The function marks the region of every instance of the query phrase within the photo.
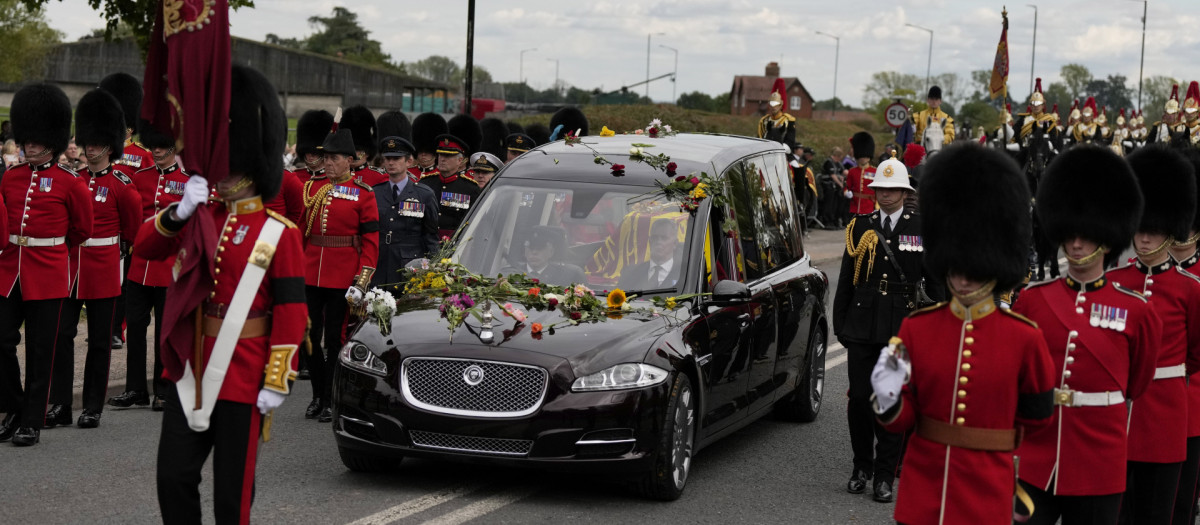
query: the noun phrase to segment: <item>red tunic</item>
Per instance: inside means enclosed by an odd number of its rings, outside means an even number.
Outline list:
[[[1156,352],[1161,335],[1161,324],[1156,313],[1139,294],[1113,285],[1103,277],[1091,283],[1080,283],[1070,278],[1058,279],[1031,286],[1021,293],[1012,309],[1037,323],[1054,361],[1057,388],[1086,393],[1122,392],[1124,399],[1136,399],[1146,391],[1154,374]],[[1068,496],[1103,495],[1123,492],[1126,487],[1127,425],[1129,416],[1124,402],[1103,406],[1055,406],[1055,424],[1027,434],[1017,454],[1021,457],[1020,476],[1025,482],[1053,494]],[[1092,308],[1122,313],[1125,317],[1124,326],[1105,328],[1090,323]]]
[[[369,274],[374,272],[379,254],[378,239],[378,210],[372,190],[366,183],[350,177],[334,186],[332,190],[325,190],[332,182],[327,178],[313,179],[305,184],[306,205],[305,220],[301,225],[305,236],[306,284],[311,286],[346,289],[354,284],[356,276],[366,269]],[[341,240],[355,238],[359,246],[317,246],[327,240]]]
[[[1141,291],[1162,322],[1161,341],[1157,347],[1156,377],[1162,376],[1168,368],[1186,364],[1186,372],[1200,371],[1200,283],[1195,276],[1181,270],[1169,258],[1166,262],[1151,268],[1137,261],[1130,265],[1109,272],[1109,279],[1135,291]],[[1186,458],[1186,442],[1188,426],[1188,404],[1186,378],[1183,373],[1172,377],[1155,379],[1142,397],[1132,404],[1129,427],[1129,461],[1160,463],[1183,462]]]
[[[304,207],[303,183],[290,172],[286,172],[282,178],[280,191],[276,197],[265,203],[266,207],[282,215],[294,223],[299,223],[303,220]]]
[[[132,172],[152,167],[155,165],[153,158],[152,153],[141,145],[128,139],[124,147],[123,156],[116,163],[130,168]]]
[[[155,216],[168,205],[181,200],[184,186],[189,177],[176,163],[163,171],[154,166],[136,172],[132,177],[135,187],[139,193],[142,206],[142,217],[143,221]],[[135,253],[131,258],[127,278],[132,281],[145,286],[166,287],[173,281],[171,269],[174,263],[173,256],[160,261],[148,261]]]
[[[418,183],[421,177],[422,177],[422,173],[420,168],[416,166],[413,166],[408,169],[409,177],[410,182]]]
[[[354,172],[354,178],[364,182],[369,186],[373,186],[388,181],[389,179],[386,173],[378,168],[366,165],[365,165]]]
[[[1188,426],[1188,438],[1200,436],[1200,371],[1192,373],[1189,377],[1188,386],[1188,405],[1189,409]],[[1200,251],[1196,251],[1191,257],[1179,262],[1179,267],[1190,274],[1200,276],[1200,267],[1195,267],[1200,260]]]
[[[875,167],[868,167],[864,170],[860,167],[854,167],[849,170],[846,177],[846,189],[852,191],[854,195],[850,200],[850,214],[869,214],[875,210],[874,190],[868,187],[874,180]]]
[[[86,170],[80,176],[86,179],[90,193],[94,219],[91,237],[87,242],[88,246],[72,245],[69,251],[69,258],[73,287],[77,298],[83,300],[115,297],[121,294],[122,273],[120,241],[131,242],[135,239],[142,220],[142,209],[139,194],[129,175],[131,168],[123,165],[114,165],[97,173]]]
[[[1032,323],[986,301],[966,309],[956,300],[915,312],[903,321],[898,337],[906,345],[913,369],[892,420],[883,422],[889,431],[904,432],[917,426],[920,416],[953,425],[987,429],[1013,429],[1020,426],[1034,427],[1050,423],[1049,397],[1053,386],[1052,363],[1040,332]],[[905,523],[934,524],[1011,525],[1014,478],[1013,452],[977,450],[950,446],[925,439],[918,430],[908,442],[902,481],[898,486],[895,520]]]
[[[264,380],[264,374],[272,349],[298,346],[303,340],[307,322],[307,308],[304,300],[303,279],[302,240],[299,229],[290,224],[282,233],[266,274],[253,298],[250,317],[260,317],[270,311],[268,336],[239,339],[217,399],[242,403],[255,404]],[[221,231],[215,268],[214,288],[206,304],[228,305],[232,299],[259,234],[269,215],[258,196],[233,203],[211,203],[195,213],[212,213],[214,223]],[[154,219],[142,224],[137,240],[136,250],[139,255],[154,260],[173,258],[182,244],[181,236],[161,230]],[[208,363],[216,337],[204,337],[204,362]],[[172,381],[178,381],[183,371],[164,370],[163,377]],[[292,355],[291,369],[298,367],[298,352]],[[287,218],[275,215],[288,225]]]
[[[324,177],[325,173],[323,169],[314,171],[305,168],[286,172],[293,175],[302,185],[313,177]]]
[[[65,236],[65,242],[47,246],[20,245],[8,247],[0,252],[0,293],[8,297],[20,279],[23,300],[42,300],[63,298],[69,296],[70,278],[68,255],[68,243],[75,246],[90,237],[93,226],[93,211],[86,183],[77,174],[51,162],[36,166],[21,164],[10,168],[0,180],[0,194],[7,212],[7,233],[9,237],[22,237],[36,243]]]

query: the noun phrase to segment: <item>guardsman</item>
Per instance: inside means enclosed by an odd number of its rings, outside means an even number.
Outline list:
[[[796,126],[795,117],[786,111],[783,95],[784,84],[782,79],[777,79],[768,101],[768,113],[760,118],[758,125],[758,137],[778,142],[790,146],[795,144]]]
[[[893,485],[902,445],[902,435],[887,431],[875,419],[870,403],[871,389],[870,376],[881,350],[898,331],[904,317],[926,301],[923,290],[928,286],[930,298],[939,299],[942,295],[942,280],[928,280],[924,263],[920,215],[904,209],[906,195],[913,191],[906,167],[895,158],[882,162],[871,186],[880,202],[878,211],[852,219],[846,229],[846,251],[842,258],[841,275],[835,294],[833,316],[834,333],[848,352],[849,397],[847,415],[853,453],[853,469],[846,491],[855,494],[865,492],[868,480],[874,479],[873,496],[876,501],[887,502],[893,499]]]
[[[7,239],[0,244],[0,317],[0,407],[8,415],[0,426],[0,441],[11,440],[17,447],[38,444],[45,420],[60,313],[71,286],[68,256],[69,246],[77,246],[92,236],[93,215],[87,183],[75,173],[59,166],[56,161],[68,145],[71,127],[71,103],[61,89],[54,85],[41,83],[24,87],[13,96],[11,112],[14,139],[24,150],[27,163],[10,167],[0,181],[0,196],[7,211]],[[16,346],[22,339],[22,324],[24,328],[25,358],[25,384],[22,390],[20,365],[16,355]]]
[[[268,208],[284,216],[292,222],[298,222],[303,219],[304,209],[303,183],[289,171],[284,171],[287,176],[283,178],[280,191],[276,196],[265,203]]]
[[[285,118],[273,88],[258,72],[239,66],[232,67],[229,141],[242,146],[231,150],[228,176],[215,184],[221,201],[210,203],[208,182],[198,175],[187,182],[183,198],[142,225],[134,251],[147,259],[166,260],[178,254],[179,284],[171,288],[171,304],[197,302],[196,315],[187,314],[174,325],[164,346],[167,379],[172,383],[162,424],[157,457],[157,491],[163,523],[200,523],[202,515],[199,486],[202,468],[212,453],[214,519],[218,523],[249,523],[260,434],[268,440],[271,413],[287,398],[296,374],[297,350],[304,337],[306,317],[303,281],[302,235],[296,225],[263,205],[279,190],[282,178]],[[213,246],[204,247],[210,234]],[[205,225],[213,230],[201,233]]]
[[[1020,482],[1035,504],[1028,524],[1080,523],[1085,524],[1113,524],[1126,487],[1127,421],[1126,401],[1141,397],[1152,381],[1161,331],[1159,317],[1140,294],[1111,282],[1104,269],[1117,261],[1122,247],[1131,243],[1143,203],[1142,194],[1130,169],[1113,152],[1097,145],[1070,148],[1050,165],[1039,186],[1036,202],[1038,216],[1047,237],[1064,251],[1068,262],[1067,276],[1030,286],[1022,292],[1012,309],[1037,323],[1054,363],[1054,424],[1028,433],[1020,449]]]
[[[926,261],[932,274],[946,283],[952,300],[911,313],[875,360],[871,377],[873,407],[887,430],[899,433],[915,430],[906,449],[904,473],[894,515],[897,522],[908,524],[1011,524],[1013,519],[1014,453],[1024,431],[1050,422],[1053,373],[1050,356],[1036,324],[995,304],[995,293],[1018,286],[1025,277],[1031,232],[1030,197],[1022,172],[1006,154],[969,143],[949,147],[931,159],[922,176],[920,207],[923,218],[921,233],[926,245]]]
[[[472,155],[469,163],[471,171],[478,184],[482,189],[490,181],[504,164],[495,155],[485,152],[478,152]]]
[[[524,133],[513,133],[506,138],[506,154],[505,163],[510,162],[524,153],[535,147],[534,140]]]
[[[438,199],[439,221],[439,238],[450,238],[456,231],[469,210],[475,203],[481,191],[478,182],[466,171],[464,157],[470,153],[464,142],[453,135],[446,134],[438,137],[437,143],[438,163],[438,171],[423,177],[420,182],[433,190]]]
[[[126,128],[118,101],[106,91],[97,88],[81,97],[76,112],[76,140],[83,151],[87,166],[81,176],[87,181],[94,218],[92,236],[81,244],[69,247],[71,294],[64,300],[56,349],[50,400],[52,405],[47,413],[46,428],[70,425],[75,366],[74,349],[80,314],[85,305],[87,309],[87,351],[84,370],[82,399],[83,411],[77,423],[80,428],[94,428],[98,426],[105,401],[110,367],[113,322],[117,297],[121,294],[123,277],[121,242],[132,243],[142,222],[142,211],[139,193],[131,180],[132,167],[112,164],[122,157]]]
[[[437,113],[423,113],[414,118],[412,129],[412,141],[416,149],[417,181],[432,173],[438,170],[437,136],[448,133],[448,127],[445,119]]]
[[[1183,136],[1186,129],[1182,122],[1180,111],[1180,102],[1178,98],[1178,85],[1173,85],[1171,94],[1165,104],[1162,119],[1154,124],[1150,131],[1148,143],[1170,143]]]
[[[356,153],[349,166],[355,179],[362,181],[369,186],[381,183],[387,180],[386,173],[370,164],[376,153],[376,120],[372,112],[364,106],[359,105],[348,108],[343,112],[338,128],[349,130],[353,138]]]
[[[384,137],[379,147],[389,178],[388,182],[373,187],[380,223],[380,254],[376,271],[372,280],[372,286],[393,285],[402,282],[401,270],[413,259],[432,257],[438,250],[438,205],[436,196],[428,186],[411,181],[408,170],[413,163],[414,148],[409,141],[401,137]],[[396,292],[397,288],[389,286],[390,291]]]
[[[498,159],[506,156],[506,138],[510,133],[508,128],[502,120],[492,117],[488,117],[479,121],[481,132],[481,141],[479,149],[475,150],[476,153],[489,153]]]
[[[297,123],[297,141],[296,148],[297,154],[305,164],[304,168],[289,172],[302,184],[313,178],[325,176],[324,169],[324,156],[320,148],[325,138],[335,127],[334,116],[328,112],[323,110],[308,110],[300,118]]]
[[[471,154],[482,151],[482,129],[478,120],[468,114],[459,114],[448,120],[448,134],[461,139],[466,149],[461,160],[461,169],[466,169],[468,174],[473,177],[469,163]]]
[[[1178,268],[1167,250],[1175,239],[1187,239],[1196,210],[1196,183],[1191,165],[1179,152],[1159,146],[1143,148],[1127,157],[1145,197],[1145,207],[1132,243],[1137,257],[1133,263],[1107,273],[1110,280],[1142,294],[1161,319],[1163,328],[1157,347],[1157,357],[1153,380],[1144,394],[1130,405],[1127,483],[1121,510],[1121,523],[1171,524],[1175,495],[1186,454],[1188,418],[1187,378],[1190,372],[1200,371],[1200,279]],[[1102,326],[1110,323],[1111,311],[1100,313]]]
[[[953,118],[940,109],[942,98],[942,92],[940,87],[935,85],[931,87],[927,95],[927,108],[917,113],[913,118],[916,130],[915,136],[917,141],[923,145],[931,156],[938,150],[954,141],[955,137],[955,127]]]
[[[162,365],[160,359],[163,311],[165,307],[166,289],[172,282],[172,260],[150,261],[135,254],[131,258],[125,286],[129,337],[127,356],[127,380],[125,392],[109,399],[108,405],[123,408],[152,404],[146,382],[147,347],[146,340],[152,312],[154,316],[154,333],[153,374],[154,397],[152,409],[156,411],[162,410],[167,383],[161,379]],[[155,166],[135,172],[132,178],[140,197],[143,221],[155,216],[168,205],[181,200],[188,177],[177,161],[174,138],[157,130],[143,120],[139,134],[150,149]]]
[[[848,170],[846,177],[845,196],[849,202],[849,212],[851,216],[872,213],[876,208],[875,195],[871,188],[877,169],[869,164],[874,157],[875,145],[873,136],[866,132],[856,132],[850,140],[851,149],[858,165]]]
[[[560,109],[552,115],[549,126],[551,131],[547,142],[563,139],[569,134],[578,137],[588,136],[590,127],[589,121],[580,109],[568,106]],[[457,135],[456,131],[452,125],[448,133]],[[461,137],[469,141],[470,137]]]
[[[1188,376],[1188,427],[1187,456],[1183,466],[1175,501],[1175,505],[1172,524],[1195,523],[1195,513],[1200,477],[1200,375],[1194,373]],[[1176,261],[1180,269],[1200,277],[1200,267],[1196,266],[1200,259],[1200,252],[1197,248],[1197,241],[1200,241],[1200,206],[1198,212],[1193,220],[1187,240],[1175,240],[1170,248],[1172,259]],[[1183,152],[1191,163],[1200,188],[1200,148],[1188,148]]]
[[[311,330],[312,353],[308,362],[313,388],[313,399],[306,411],[306,418],[316,418],[321,422],[331,422],[330,395],[333,369],[343,342],[343,327],[347,318],[348,302],[357,303],[362,300],[375,271],[379,254],[379,216],[372,188],[353,176],[349,163],[357,154],[350,130],[343,127],[327,137],[321,147],[325,157],[326,177],[312,179],[305,184],[306,214],[302,229],[305,237],[306,291]]]

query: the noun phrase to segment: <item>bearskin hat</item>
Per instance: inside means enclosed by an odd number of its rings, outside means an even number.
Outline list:
[[[549,128],[547,126],[536,123],[526,127],[525,132],[535,143],[535,145],[542,145],[548,143],[550,134]]]
[[[1105,265],[1110,266],[1117,262],[1123,249],[1130,245],[1143,209],[1142,192],[1128,164],[1107,147],[1088,145],[1077,145],[1056,156],[1047,168],[1038,186],[1036,197],[1036,213],[1047,238],[1057,246],[1072,238],[1078,236],[1107,247],[1111,250],[1105,257]]]
[[[486,118],[479,122],[482,132],[482,143],[479,151],[489,153],[499,158],[506,156],[506,147],[505,140],[510,133],[507,126],[501,120],[494,118]]]
[[[557,129],[560,124],[564,129],[559,130],[556,138],[560,139],[564,137],[566,133],[575,133],[578,129],[578,136],[582,137],[589,135],[589,125],[586,117],[580,109],[573,107],[565,107],[558,110],[551,118],[549,127],[552,131]]]
[[[350,129],[356,149],[365,152],[368,159],[374,157],[377,149],[376,128],[376,120],[374,115],[366,106],[359,105],[344,109],[339,125],[339,129]]]
[[[1194,174],[1197,181],[1197,196],[1200,200],[1200,149],[1194,148],[1187,148],[1182,151],[1187,160],[1192,164]],[[1192,231],[1200,232],[1200,202],[1198,202],[1198,207],[1191,226]],[[1182,242],[1185,239],[1177,239]]]
[[[447,123],[448,129],[448,133],[462,140],[464,144],[469,150],[466,155],[480,151],[480,147],[482,142],[482,130],[478,121],[472,116],[465,114],[459,114],[451,118]]]
[[[853,153],[855,159],[864,158],[875,158],[875,141],[872,135],[866,132],[857,132],[850,138],[850,142]]]
[[[13,96],[10,114],[13,138],[19,146],[31,142],[43,145],[52,151],[55,159],[66,150],[70,140],[72,113],[71,104],[65,93],[55,84],[39,83],[24,87]]]
[[[133,128],[135,124],[139,122],[143,93],[143,89],[139,80],[128,73],[114,73],[107,76],[99,82],[99,87],[113,95],[119,102],[123,112],[125,125],[129,128]]]
[[[954,272],[979,281],[996,281],[996,290],[1010,290],[1021,283],[1027,272],[1032,223],[1029,211],[1030,193],[1023,174],[1017,164],[1007,154],[972,143],[951,145],[929,160],[923,171],[920,200],[921,232],[925,246],[925,261],[933,275],[944,277]]]
[[[138,134],[141,143],[145,148],[150,149],[160,148],[171,149],[176,148],[176,140],[170,133],[157,129],[144,119],[140,119]]]
[[[1163,233],[1181,241],[1188,238],[1196,211],[1196,180],[1193,166],[1181,153],[1162,145],[1152,145],[1137,149],[1126,158],[1144,195],[1145,205],[1137,231]]]
[[[396,110],[391,110],[380,115],[376,120],[376,127],[377,135],[381,140],[386,137],[400,137],[411,142],[412,136],[412,125],[408,118],[403,112]]]
[[[264,201],[273,199],[278,193],[282,184],[283,168],[282,157],[286,143],[287,121],[276,90],[260,72],[249,67],[236,65],[232,67],[229,134],[229,172],[240,172],[251,178]]]
[[[448,133],[448,127],[445,120],[441,115],[434,113],[422,113],[413,120],[412,129],[412,141],[418,153],[434,153],[436,149],[436,138],[440,135]]]
[[[88,145],[109,147],[109,161],[116,161],[122,157],[126,135],[126,127],[122,107],[117,99],[107,91],[100,89],[92,89],[81,98],[77,106],[75,116],[75,129],[76,143],[82,148]]]
[[[526,133],[526,132],[523,126],[513,121],[509,121],[505,123],[509,133],[505,136],[517,133]]]
[[[334,123],[334,116],[325,110],[307,110],[298,120],[296,129],[297,139],[297,155],[302,158],[307,154],[313,154],[320,153],[319,149],[325,138],[332,130]]]

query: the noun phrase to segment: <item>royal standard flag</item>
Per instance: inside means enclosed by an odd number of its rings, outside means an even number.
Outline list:
[[[990,83],[990,95],[992,99],[1004,95],[1009,73],[1009,62],[1007,40],[1008,23],[1006,10],[1002,11],[1003,27],[996,53]]]

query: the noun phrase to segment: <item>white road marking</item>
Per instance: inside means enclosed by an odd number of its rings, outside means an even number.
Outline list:
[[[825,368],[827,371],[840,365],[846,362],[848,358],[848,353],[845,353],[827,360],[826,363]]]
[[[529,496],[536,492],[535,488],[528,487],[505,491],[452,512],[424,522],[424,525],[458,525],[483,516]]]
[[[442,504],[480,489],[481,485],[476,484],[449,488],[414,499],[394,506],[377,513],[352,522],[348,525],[384,525],[392,523]]]
[[[827,353],[835,353],[839,351],[846,349],[841,343],[835,342],[827,347]]]

